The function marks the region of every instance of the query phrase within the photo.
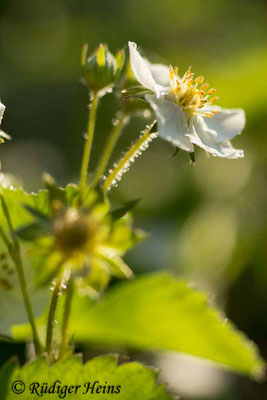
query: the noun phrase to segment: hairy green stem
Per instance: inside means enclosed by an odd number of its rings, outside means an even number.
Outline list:
[[[52,358],[53,338],[53,330],[55,322],[55,318],[56,310],[61,289],[62,283],[62,279],[58,280],[60,281],[57,281],[54,287],[51,301],[50,306],[47,324],[46,345],[46,350],[51,359]]]
[[[106,169],[108,163],[110,159],[111,155],[120,136],[124,127],[125,127],[129,120],[129,117],[126,115],[124,115],[117,119],[116,120],[112,130],[111,131],[109,138],[105,146],[102,154],[100,160],[92,185],[93,189],[96,186],[99,181],[99,180],[104,173]]]
[[[65,351],[68,345],[69,337],[69,323],[71,312],[71,308],[73,296],[74,289],[72,276],[70,276],[66,291],[66,296],[64,309],[63,320],[61,328],[61,342],[59,352],[59,358],[60,360],[63,356]]]
[[[80,178],[80,190],[83,191],[86,184],[89,163],[90,161],[91,150],[93,141],[95,126],[96,119],[96,115],[99,98],[98,94],[96,92],[93,96],[92,100],[90,113],[89,115],[87,131],[86,140],[84,147],[83,157],[82,160]]]
[[[111,172],[105,181],[103,185],[103,191],[105,192],[110,189],[111,186],[119,180],[120,180],[123,173],[127,171],[130,163],[134,161],[136,157],[138,157],[141,153],[143,151],[148,147],[148,144],[158,135],[155,132],[151,133],[151,132],[156,122],[155,120],[151,125],[147,127],[145,131],[144,130],[139,138],[124,155]]]
[[[0,235],[7,247],[10,255],[15,265],[18,276],[23,298],[29,321],[32,331],[36,354],[39,355],[41,352],[41,345],[38,334],[37,330],[34,316],[26,281],[22,260],[21,256],[21,252],[19,243],[15,235],[14,235],[12,223],[8,209],[5,201],[3,195],[1,195],[1,201],[3,212],[7,221],[11,236],[12,240],[11,242],[1,227],[0,228]]]
[[[9,249],[9,248],[12,244],[5,233],[2,227],[0,225],[0,235],[7,248]]]
[[[13,227],[11,219],[8,208],[3,195],[1,193],[1,204],[4,216],[5,216],[8,226],[9,229],[12,236],[13,236]]]
[[[19,279],[22,292],[25,305],[32,330],[36,353],[38,356],[41,352],[41,345],[38,334],[37,330],[34,316],[30,299],[28,292],[27,287],[24,271],[22,261],[19,247],[17,247],[12,258],[13,258],[15,264]]]

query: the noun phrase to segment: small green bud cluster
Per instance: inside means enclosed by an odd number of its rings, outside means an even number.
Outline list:
[[[124,50],[119,50],[115,56],[109,51],[107,45],[100,44],[97,50],[96,50],[91,57],[87,57],[88,47],[86,43],[83,47],[82,52],[81,62],[83,78],[85,84],[93,93],[97,93],[101,92],[106,93],[114,84],[124,64],[125,56]]]

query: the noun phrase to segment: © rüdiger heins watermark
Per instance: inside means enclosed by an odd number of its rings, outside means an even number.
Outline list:
[[[70,385],[63,384],[60,380],[56,380],[53,384],[46,382],[32,382],[27,386],[21,381],[13,382],[12,387],[12,391],[16,394],[20,394],[25,393],[30,395],[34,395],[40,397],[47,397],[51,394],[58,394],[58,399],[64,399],[67,395],[72,394],[86,395],[95,394],[119,394],[121,391],[121,385],[111,385],[106,381],[102,384],[98,381],[88,381],[82,384]]]

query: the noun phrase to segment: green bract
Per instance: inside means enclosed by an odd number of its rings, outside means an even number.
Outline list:
[[[115,56],[109,51],[107,45],[100,44],[98,48],[91,57],[87,57],[87,45],[83,46],[82,59],[82,69],[83,79],[85,83],[92,92],[96,93],[104,91],[104,93],[112,87],[118,75],[121,70],[124,63],[124,51],[122,50],[118,52]]]

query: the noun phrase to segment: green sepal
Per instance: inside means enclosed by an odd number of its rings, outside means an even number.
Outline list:
[[[111,216],[113,220],[116,220],[121,218],[130,211],[139,203],[141,199],[133,199],[114,209],[110,211],[109,215]]]
[[[37,264],[38,272],[36,275],[34,283],[35,287],[39,288],[44,287],[50,284],[53,279],[56,278],[61,271],[64,265],[64,260],[60,254],[58,253],[53,253],[49,251],[48,251],[46,255],[43,256]]]
[[[131,279],[135,276],[134,275],[132,271],[128,265],[124,262],[122,258],[116,255],[111,256],[111,255],[106,254],[103,252],[99,252],[98,255],[99,257],[108,263],[111,270],[112,275],[120,279]]]
[[[53,177],[46,173],[46,174],[43,175],[43,179],[45,183],[45,186],[49,193],[50,206],[54,201],[58,201],[64,204],[66,203],[66,192],[64,189],[57,186]]]
[[[148,94],[153,94],[151,93],[153,92],[148,89],[144,89],[144,88],[140,86],[136,86],[134,87],[130,87],[132,88],[122,90],[122,95],[123,95],[128,99],[135,99],[137,98],[145,100],[145,95]]]
[[[26,225],[24,225],[16,229],[14,233],[21,239],[25,241],[32,241],[38,239],[46,234],[49,231],[41,224],[36,222]]]
[[[24,208],[34,217],[41,223],[46,223],[50,221],[50,217],[45,214],[39,210],[26,204],[24,204]]]
[[[115,57],[117,63],[117,67],[120,72],[123,68],[125,64],[126,56],[125,58],[125,53],[124,49],[119,50],[116,54]]]
[[[82,71],[84,83],[87,85],[90,90],[101,95],[105,94],[109,88],[113,86],[117,78],[119,72],[122,66],[121,62],[122,62],[121,58],[116,59],[113,55],[108,49],[107,45],[100,44],[98,48],[95,52],[91,57],[87,57],[87,48],[83,46],[82,57]],[[119,63],[118,66],[117,59]]]
[[[172,158],[176,156],[181,150],[179,147],[176,147],[174,153],[172,154]]]
[[[189,152],[188,155],[189,153],[190,163],[194,166],[196,163],[195,156],[195,152]]]

